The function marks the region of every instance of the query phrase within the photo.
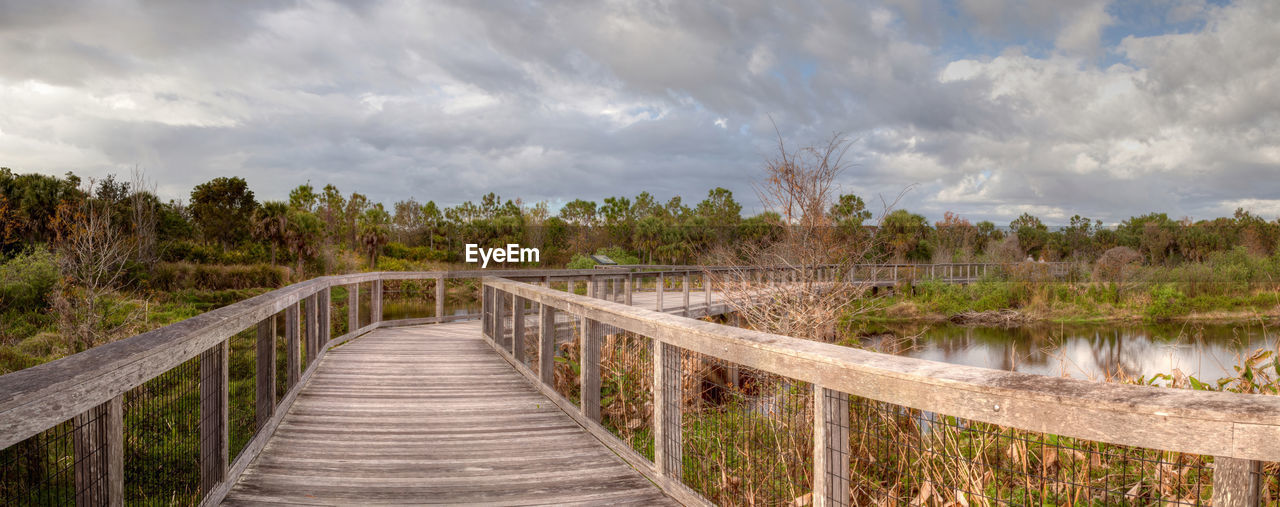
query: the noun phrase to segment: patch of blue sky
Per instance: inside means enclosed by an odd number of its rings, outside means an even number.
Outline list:
[[[946,14],[951,22],[943,26],[938,54],[946,61],[993,58],[1014,47],[1027,56],[1042,58],[1050,56],[1054,51],[1056,31],[1023,30],[1011,27],[1004,36],[990,36],[973,29],[974,20],[957,7],[955,0],[943,1]],[[1117,63],[1128,63],[1122,54],[1114,50],[1126,36],[1144,37],[1166,34],[1190,33],[1203,29],[1206,23],[1202,13],[1179,19],[1174,5],[1132,0],[1121,0],[1108,3],[1107,10],[1112,22],[1101,30],[1100,43],[1106,52],[1097,65],[1104,67]],[[1211,8],[1230,4],[1230,0],[1207,0]]]

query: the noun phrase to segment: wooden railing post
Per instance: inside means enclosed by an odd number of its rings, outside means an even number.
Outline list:
[[[556,334],[555,309],[546,304],[540,304],[539,340],[539,376],[545,385],[554,385],[554,361],[556,350],[555,342]]]
[[[690,285],[691,277],[688,271],[685,271],[682,276],[683,307],[683,314],[686,318],[690,316],[690,301],[691,289]]]
[[[490,295],[491,287],[485,284],[482,284],[481,289],[481,314],[482,336],[486,338],[492,339],[489,324],[489,314],[491,310]]]
[[[678,479],[682,477],[681,386],[682,379],[680,349],[673,345],[654,339],[653,384],[654,463],[658,474]]]
[[[352,333],[361,327],[359,323],[359,283],[347,285],[348,295],[348,320],[347,333]]]
[[[1213,465],[1213,481],[1212,504],[1216,507],[1254,507],[1259,505],[1259,497],[1260,489],[1259,474],[1261,467],[1261,462],[1257,461],[1224,457],[1215,457]]]
[[[704,272],[702,278],[704,293],[705,308],[704,309],[704,316],[711,316],[712,296],[712,280],[710,272]]]
[[[584,317],[581,329],[580,343],[581,347],[580,356],[581,411],[586,418],[597,422],[601,421],[600,390],[600,346],[602,327],[598,321]]]
[[[525,360],[524,356],[525,316],[525,299],[514,295],[512,297],[513,306],[512,311],[512,327],[513,333],[512,346],[511,350],[514,358],[522,364]]]
[[[662,312],[664,308],[663,308],[664,280],[663,274],[660,271],[657,275],[655,286],[656,296],[656,311]]]
[[[382,303],[383,281],[379,279],[372,281],[371,300],[371,324],[376,324],[382,321]]]
[[[273,415],[275,406],[276,353],[275,340],[275,317],[272,316],[257,323],[256,337],[255,406],[255,428],[263,428]]]
[[[218,483],[225,479],[228,466],[229,439],[228,410],[228,342],[224,340],[210,349],[202,353],[199,360],[200,380],[200,413],[199,428],[200,492],[206,493],[213,489]]]
[[[108,402],[106,437],[107,437],[107,455],[108,505],[112,507],[122,507],[124,503],[124,455],[123,442],[124,438],[123,409],[123,395],[117,395]]]
[[[849,396],[842,392],[831,390],[815,384],[813,388],[814,404],[814,506],[846,506],[851,505],[849,478],[849,462],[850,458],[849,437]]]
[[[625,278],[624,283],[624,289],[625,293],[624,298],[624,303],[629,306],[633,304],[633,280],[634,276],[632,274],[628,273]]]
[[[76,506],[123,505],[123,410],[120,395],[73,417],[73,470],[75,493],[74,497]]]
[[[319,307],[319,314],[320,324],[318,329],[319,333],[319,345],[318,350],[323,349],[327,346],[332,337],[331,330],[332,319],[331,318],[331,288],[327,287],[320,292]]]
[[[445,300],[446,296],[445,291],[445,279],[443,275],[438,275],[435,280],[435,315],[439,322],[443,323],[445,319],[444,310],[445,312]]]
[[[314,362],[316,356],[318,337],[318,294],[314,294],[305,298],[305,304],[303,308],[305,321],[304,322],[305,337],[304,341],[306,349],[305,363],[302,369],[304,370]]]
[[[287,389],[291,389],[300,381],[301,359],[301,346],[299,338],[300,326],[300,301],[286,308],[285,313],[286,354],[287,380]]]
[[[500,346],[505,346],[505,306],[506,294],[496,288],[493,287],[490,298],[490,302],[492,303],[491,330],[494,342]]]

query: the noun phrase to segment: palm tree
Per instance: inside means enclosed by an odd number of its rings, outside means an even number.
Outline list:
[[[388,242],[389,233],[387,224],[391,219],[380,203],[369,209],[359,219],[359,238],[361,245],[369,252],[370,268],[375,267],[382,246]]]
[[[252,218],[253,222],[253,234],[256,239],[269,243],[271,248],[271,263],[275,266],[277,258],[277,248],[286,246],[286,237],[289,220],[289,209],[286,203],[278,201],[271,201],[264,203],[254,211]]]
[[[288,214],[287,226],[285,230],[285,240],[290,250],[295,256],[297,264],[297,274],[302,275],[305,259],[314,258],[318,251],[318,244],[323,228],[322,223],[314,214],[293,208]]]

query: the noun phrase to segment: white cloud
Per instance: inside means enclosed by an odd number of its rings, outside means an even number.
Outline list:
[[[278,198],[307,178],[391,202],[412,195],[451,204],[490,192],[533,200],[632,194],[645,190],[695,199],[712,186],[729,185],[750,206],[761,157],[775,146],[774,123],[791,144],[820,142],[836,130],[857,138],[845,186],[872,196],[919,184],[902,205],[937,216],[948,209],[1002,222],[1026,210],[1054,218],[1079,213],[1112,221],[1151,210],[1202,217],[1242,203],[1269,210],[1280,187],[1280,60],[1279,2],[1246,0],[1219,7],[1196,0],[1170,0],[1151,5],[1163,23],[1204,22],[1153,36],[1103,37],[1130,21],[1105,2],[961,0],[953,17],[934,0],[803,1],[783,8],[764,0],[731,4],[622,2],[561,4],[338,2],[305,3],[104,5],[72,2],[60,9],[38,3],[0,7],[0,157],[0,164],[22,171],[100,175],[142,165],[173,198],[214,175],[247,174],[261,197]]]

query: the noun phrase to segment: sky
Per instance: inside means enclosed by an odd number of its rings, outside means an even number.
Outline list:
[[[186,199],[192,186],[219,176],[244,176],[260,200],[280,199],[302,182],[359,192],[387,204],[411,197],[450,206],[489,193],[558,206],[567,200],[650,193],[696,203],[713,187],[727,187],[750,213],[761,209],[755,187],[780,139],[792,148],[821,144],[838,132],[851,140],[838,190],[863,196],[876,212],[906,189],[899,206],[937,220],[946,211],[1003,224],[1025,211],[1058,225],[1076,213],[1111,223],[1152,211],[1196,219],[1228,215],[1241,206],[1269,219],[1280,217],[1280,3],[1273,0],[1207,1],[912,0],[667,2],[625,1],[520,2],[316,1],[227,2],[0,0],[0,164],[16,171],[101,177],[141,169],[165,199]]]

